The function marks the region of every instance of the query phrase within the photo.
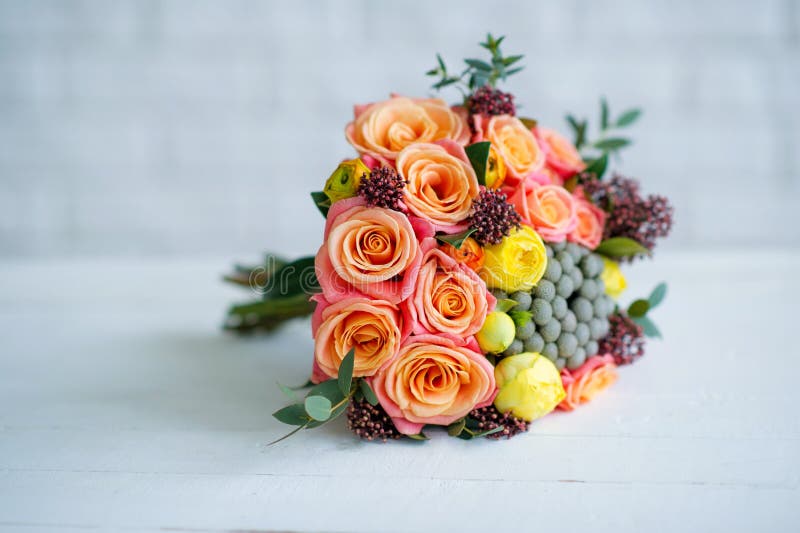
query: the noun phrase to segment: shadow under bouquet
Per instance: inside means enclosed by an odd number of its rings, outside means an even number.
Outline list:
[[[595,138],[586,121],[567,116],[574,141],[517,113],[514,96],[495,86],[521,69],[522,56],[503,56],[502,39],[489,35],[481,45],[488,53],[488,59],[466,59],[464,69],[453,75],[440,56],[428,75],[435,79],[433,90],[456,87],[464,97],[455,107],[438,98],[413,98],[395,95],[384,101],[355,107],[355,117],[344,130],[358,157],[342,162],[312,199],[325,218],[322,244],[316,255],[289,262],[271,255],[258,268],[238,268],[227,280],[261,290],[261,300],[231,307],[225,327],[235,331],[272,330],[290,318],[310,315],[314,350],[308,392],[281,387],[293,403],[273,413],[277,419],[299,430],[316,427],[345,413],[349,429],[364,440],[425,439],[425,427],[442,426],[450,436],[507,438],[527,430],[530,423],[556,409],[574,410],[617,380],[617,366],[632,363],[644,353],[644,336],[660,336],[648,313],[664,299],[667,285],[659,284],[648,297],[634,300],[625,309],[616,301],[627,285],[619,265],[650,255],[658,239],[668,236],[672,223],[672,208],[664,196],[642,196],[637,181],[617,175],[606,177],[613,156],[631,142],[620,133],[639,118],[641,112],[633,108],[614,117],[603,99]]]

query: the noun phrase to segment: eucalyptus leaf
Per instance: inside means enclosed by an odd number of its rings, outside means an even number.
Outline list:
[[[457,436],[461,434],[465,427],[465,420],[466,419],[462,418],[454,422],[447,427],[447,431],[448,435],[453,436]]]
[[[660,338],[662,337],[660,332],[653,321],[647,316],[633,318],[634,322],[640,325],[643,329],[644,334],[648,337],[653,338]]]
[[[595,159],[587,160],[587,166],[585,172],[591,173],[595,174],[598,179],[602,179],[608,165],[608,154],[604,152],[601,156]]]
[[[608,129],[609,123],[609,110],[607,100],[603,97],[601,100],[601,117],[600,115],[601,130],[605,130]]]
[[[364,378],[359,380],[359,387],[365,398],[370,404],[374,406],[378,405],[379,401],[376,395],[370,385]]]
[[[450,235],[446,234],[437,235],[436,238],[439,241],[451,245],[457,249],[460,249],[464,242],[470,235],[477,230],[474,228],[470,228],[460,233]]]
[[[343,359],[338,370],[338,378],[337,378],[339,390],[345,396],[349,394],[351,389],[355,355],[355,348],[351,348],[350,350]]]
[[[486,437],[486,436],[501,432],[506,428],[502,425],[501,425],[497,427],[483,432],[477,433],[473,433],[472,438]]]
[[[629,305],[627,312],[628,316],[632,318],[637,318],[644,317],[647,313],[650,308],[650,305],[648,301],[644,299],[638,299],[633,302]]]
[[[632,109],[624,112],[617,120],[615,126],[619,128],[628,126],[637,120],[641,114],[641,110],[637,109]]]
[[[343,400],[345,396],[341,391],[337,379],[329,379],[311,388],[308,392],[306,397],[317,396],[322,396],[328,399],[331,404],[336,404]]]
[[[330,200],[326,194],[322,191],[315,191],[310,193],[311,197],[318,209],[324,217],[327,217],[327,214],[332,204]]]
[[[481,60],[477,59],[464,59],[465,63],[471,67],[481,71],[491,72],[493,70],[491,65]]]
[[[519,120],[524,124],[526,128],[531,129],[536,128],[538,123],[538,121],[537,120],[525,117],[519,117]]]
[[[288,398],[293,401],[297,401],[297,398],[295,393],[293,389],[278,382],[277,384],[283,393]]]
[[[420,432],[419,434],[411,435],[404,435],[407,437],[413,440],[420,441],[424,441],[429,440],[429,436],[428,438],[424,433]]]
[[[595,251],[597,253],[612,258],[631,257],[637,255],[649,255],[650,251],[635,240],[625,237],[612,237],[601,242]]]
[[[648,298],[649,305],[651,309],[655,308],[662,302],[666,295],[667,291],[667,284],[661,281],[654,289],[651,293]]]
[[[631,141],[625,138],[607,138],[598,141],[593,144],[594,147],[600,150],[605,151],[614,151],[629,145]]]
[[[331,416],[331,411],[332,405],[328,398],[321,396],[308,396],[304,402],[305,412],[313,419],[319,421],[327,421]]]
[[[514,299],[506,298],[504,299],[498,299],[494,311],[507,312],[517,305],[517,303]]]
[[[488,161],[491,144],[489,141],[484,141],[469,145],[464,149],[476,174],[479,185],[486,185],[486,173],[488,166]]]
[[[291,425],[303,425],[309,421],[309,419],[304,408],[303,404],[296,403],[285,407],[273,413],[273,417],[283,423]]]

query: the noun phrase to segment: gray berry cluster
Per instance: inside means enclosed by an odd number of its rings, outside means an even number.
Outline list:
[[[553,243],[546,245],[548,264],[543,278],[531,292],[516,292],[509,295],[501,291],[492,291],[497,298],[510,298],[517,302],[512,311],[528,311],[532,317],[523,323],[518,323],[515,339],[503,355],[513,355],[524,352],[539,352],[554,362],[559,370],[565,367],[575,369],[581,366],[587,358],[598,353],[598,341],[610,331],[608,317],[614,310],[615,303],[605,292],[605,285],[600,278],[604,265],[600,256],[575,243]]]

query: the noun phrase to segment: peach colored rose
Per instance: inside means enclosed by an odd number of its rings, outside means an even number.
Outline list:
[[[590,249],[595,249],[601,243],[606,216],[605,212],[586,199],[581,188],[577,188],[573,195],[576,207],[577,224],[575,228],[568,236],[568,240],[577,243]]]
[[[315,269],[323,293],[328,301],[335,303],[352,290],[396,304],[410,295],[422,257],[418,240],[433,235],[433,229],[429,223],[416,218],[412,219],[399,212],[377,207],[368,207],[360,197],[336,201],[329,210],[325,230],[325,239],[316,256]]]
[[[487,140],[491,142],[505,162],[507,175],[505,183],[513,187],[529,175],[542,169],[545,163],[545,153],[539,145],[533,133],[516,117],[509,115],[500,115],[489,117],[478,115],[473,115],[473,122],[476,132],[473,138],[473,142]]]
[[[404,315],[414,334],[439,333],[459,340],[473,335],[480,330],[488,312],[494,307],[496,300],[487,290],[486,285],[478,276],[476,272],[461,264],[436,247],[436,239],[430,238],[420,243],[424,253],[413,295],[402,303]]]
[[[403,344],[398,354],[379,370],[371,380],[371,385],[383,408],[389,414],[400,433],[417,435],[425,424],[447,425],[466,415],[474,408],[489,405],[497,394],[493,367],[480,352],[473,337],[466,345],[460,345],[442,336],[425,334],[408,338]]]
[[[557,407],[562,410],[571,411],[580,405],[589,402],[598,394],[613,384],[617,380],[616,365],[612,356],[608,354],[589,358],[581,367],[573,371],[565,369],[561,370],[562,381],[566,391],[566,397]]]
[[[443,100],[434,98],[426,99],[415,99],[393,95],[389,100],[355,107],[355,120],[347,125],[345,132],[347,140],[360,154],[369,154],[388,163],[393,162],[401,150],[412,143],[423,142],[428,143],[443,139],[449,139],[463,145],[469,141],[469,128],[462,110],[449,107]]]
[[[465,239],[460,248],[456,248],[449,244],[444,243],[440,245],[440,249],[459,263],[461,263],[476,272],[480,270],[484,263],[485,257],[485,253],[483,247],[474,239],[470,237]]]
[[[398,173],[408,183],[404,189],[404,202],[410,212],[433,223],[437,229],[447,229],[464,221],[469,216],[473,199],[479,195],[479,187],[476,175],[462,147],[451,141],[441,141],[435,144],[427,143],[418,143],[408,146],[399,153],[396,161]]]
[[[577,226],[577,213],[575,201],[570,193],[562,187],[557,185],[542,185],[532,178],[528,178],[517,189],[512,191],[509,200],[516,208],[524,222],[532,226],[546,242],[562,242]]]
[[[372,376],[387,361],[396,354],[399,349],[403,336],[402,328],[403,320],[398,306],[385,300],[377,300],[355,296],[330,304],[320,295],[315,295],[317,305],[312,322],[312,330],[315,342],[315,362],[312,380],[317,383],[338,376],[338,369],[343,359],[351,349],[355,349],[355,355],[353,375],[357,377]]]
[[[545,153],[547,166],[557,173],[563,180],[585,170],[586,166],[574,145],[568,140],[554,130],[539,127],[534,130],[536,137]]]

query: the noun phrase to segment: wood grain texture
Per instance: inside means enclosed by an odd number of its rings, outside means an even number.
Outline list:
[[[800,517],[800,422],[796,378],[800,365],[794,336],[800,254],[763,252],[757,264],[747,253],[666,254],[631,271],[629,298],[643,294],[659,280],[670,280],[670,294],[654,316],[667,339],[649,343],[646,358],[622,370],[619,382],[599,400],[570,414],[556,414],[534,424],[530,434],[505,442],[464,442],[436,432],[428,443],[367,444],[356,441],[339,422],[270,447],[265,445],[287,429],[269,416],[284,400],[274,382],[302,383],[308,370],[312,343],[305,322],[294,323],[273,338],[228,336],[218,329],[226,304],[248,295],[217,283],[225,260],[0,262],[0,531],[107,530],[140,531],[168,530],[211,531],[246,530],[351,531],[487,530],[510,517],[509,529],[620,531],[794,531]]]

